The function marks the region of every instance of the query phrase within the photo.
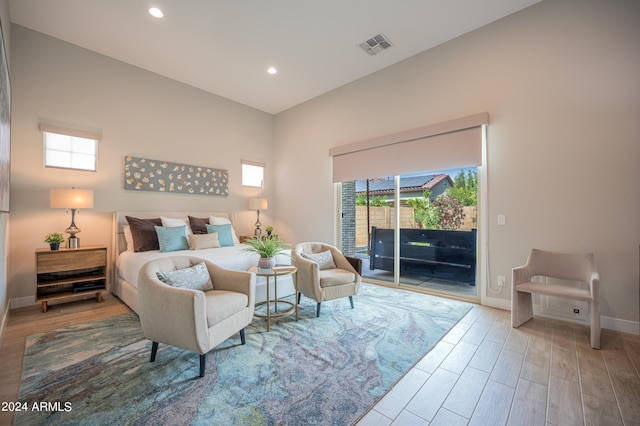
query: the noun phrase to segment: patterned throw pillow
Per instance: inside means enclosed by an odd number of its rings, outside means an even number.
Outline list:
[[[191,267],[174,271],[162,272],[157,272],[156,274],[159,280],[174,287],[205,291],[213,290],[213,285],[210,278],[209,273],[204,262],[201,262]]]
[[[303,257],[316,263],[318,263],[320,270],[329,269],[334,269],[336,268],[331,251],[329,250],[323,252],[317,253],[302,253],[302,257]]]

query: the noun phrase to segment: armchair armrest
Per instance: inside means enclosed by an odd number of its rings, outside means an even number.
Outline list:
[[[298,268],[297,275],[298,292],[310,297],[317,294],[317,290],[315,289],[316,283],[319,287],[319,266],[317,263],[303,257],[293,250],[291,259],[292,264]]]
[[[153,341],[169,344],[196,352],[203,353],[207,350],[209,343],[206,315],[205,297],[203,291],[172,287],[141,272],[139,278],[139,305],[140,317],[145,336]],[[178,313],[175,315],[167,315],[167,312]]]
[[[253,306],[255,303],[256,278],[254,274],[244,271],[227,270],[209,262],[205,262],[213,283],[214,289],[230,291],[247,294],[249,306]]]
[[[532,275],[527,264],[522,266],[518,267],[512,269],[512,285],[515,289],[515,285],[531,281]]]
[[[592,298],[595,303],[599,303],[599,288],[600,276],[598,272],[593,272],[590,279],[588,283]]]
[[[359,275],[362,275],[362,259],[348,256],[344,256],[349,262]]]

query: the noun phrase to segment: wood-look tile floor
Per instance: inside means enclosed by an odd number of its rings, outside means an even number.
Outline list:
[[[640,336],[602,330],[602,350],[590,349],[588,328],[565,322],[536,318],[517,329],[510,328],[510,313],[505,311],[475,305],[470,312],[358,422],[358,426],[379,425],[598,425],[640,425]],[[105,294],[104,302],[99,304],[92,299],[52,306],[44,315],[37,306],[11,310],[0,350],[0,402],[17,401],[26,336],[76,324],[130,312],[115,296]],[[12,413],[0,411],[0,425],[10,425],[13,420]]]
[[[601,350],[591,350],[589,328],[580,325],[536,317],[517,329],[510,327],[510,312],[474,305],[473,309],[358,422],[358,426],[385,425],[591,425],[603,426],[640,425],[640,336],[602,329]]]

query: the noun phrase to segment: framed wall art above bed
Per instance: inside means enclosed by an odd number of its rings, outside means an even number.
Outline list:
[[[182,164],[130,156],[125,156],[125,173],[124,186],[125,190],[167,192],[205,195],[214,196],[228,196],[228,171],[209,167]]]

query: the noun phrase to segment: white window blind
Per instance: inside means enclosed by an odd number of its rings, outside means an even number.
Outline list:
[[[98,142],[101,138],[100,134],[93,132],[67,128],[45,124],[40,124],[40,129],[43,133],[44,147],[44,161],[45,167],[51,167],[66,168],[78,170],[93,171],[97,171],[97,160]]]
[[[264,182],[264,171],[265,165],[262,163],[241,160],[242,170],[242,185],[245,186],[252,187],[263,188]]]
[[[341,182],[362,179],[372,176],[391,176],[421,172],[425,170],[442,170],[482,165],[482,125],[488,124],[488,112],[467,117],[368,140],[331,148],[329,153],[333,158],[333,182]]]

